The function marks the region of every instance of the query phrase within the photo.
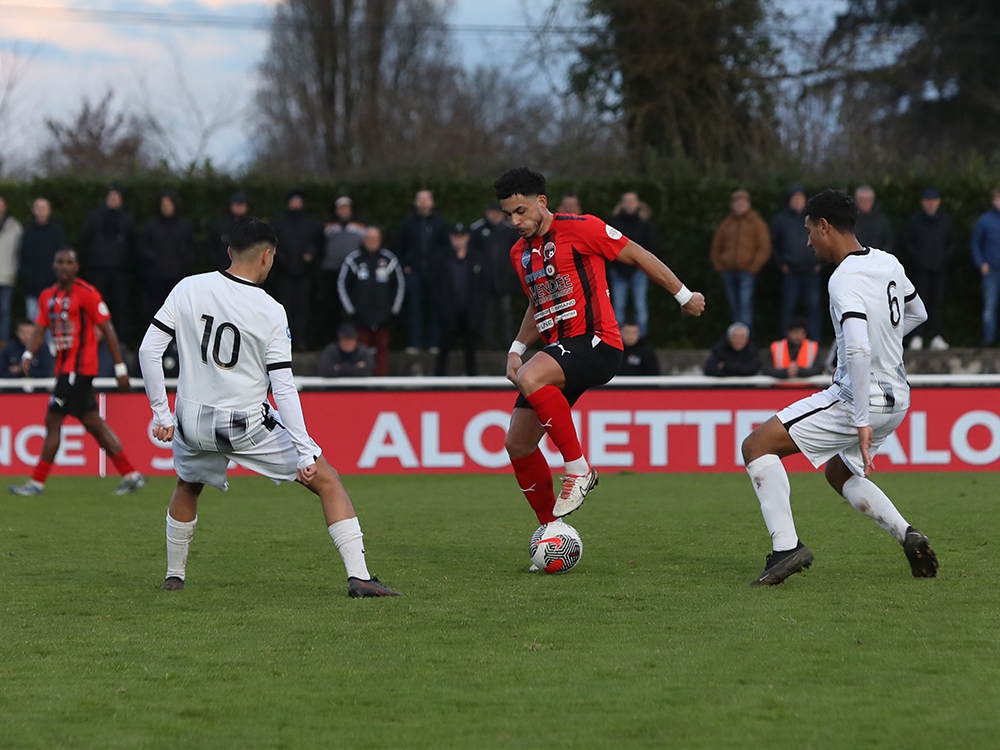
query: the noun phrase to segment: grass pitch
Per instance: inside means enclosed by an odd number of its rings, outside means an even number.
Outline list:
[[[172,480],[156,479],[138,496],[112,498],[115,479],[53,478],[43,498],[0,498],[0,748],[307,748],[510,747],[805,748],[992,747],[1000,727],[1000,513],[1000,477],[995,474],[885,474],[875,477],[911,522],[928,534],[942,564],[937,580],[914,580],[899,545],[831,492],[819,473],[791,476],[798,533],[817,555],[812,569],[773,589],[750,589],[770,544],[746,475],[606,475],[584,508],[570,519],[585,539],[581,563],[565,577],[528,573],[527,542],[536,525],[511,476],[347,477],[362,522],[371,570],[406,596],[382,600],[349,600],[341,562],[324,528],[317,500],[297,486],[275,487],[261,478],[236,478],[228,495],[205,490],[184,592],[159,592],[164,570],[164,513]]]

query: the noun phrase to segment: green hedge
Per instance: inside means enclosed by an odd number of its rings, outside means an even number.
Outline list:
[[[553,178],[548,190],[554,204],[563,192],[577,193],[585,211],[606,217],[624,191],[635,190],[652,208],[661,234],[661,255],[689,287],[705,292],[709,308],[699,320],[680,316],[673,298],[658,287],[650,290],[651,323],[649,336],[654,346],[670,348],[706,348],[719,338],[731,319],[722,286],[709,261],[709,246],[714,230],[728,210],[730,192],[738,186],[750,189],[754,206],[768,222],[781,206],[787,184],[773,178],[754,185],[738,185],[732,181],[691,179],[569,182]],[[306,190],[306,210],[322,221],[337,195],[350,194],[360,219],[382,227],[390,248],[395,229],[411,209],[413,194],[422,187],[433,189],[439,212],[446,220],[471,222],[480,217],[493,196],[490,181],[432,180],[428,181],[302,182],[296,185]],[[981,297],[978,272],[972,266],[969,250],[970,233],[977,216],[989,207],[992,182],[988,175],[972,173],[935,181],[943,196],[942,210],[951,215],[959,234],[959,248],[950,270],[944,335],[953,346],[975,346],[980,340]],[[121,181],[126,205],[140,225],[158,208],[158,195],[164,188],[178,191],[181,212],[195,220],[203,248],[207,224],[227,210],[229,195],[238,188],[248,192],[253,214],[270,217],[284,210],[284,194],[291,184],[253,180],[238,183],[229,177],[159,178],[150,176]],[[42,194],[52,201],[55,218],[65,227],[71,242],[78,243],[87,212],[102,204],[107,183],[59,177],[20,183],[0,183],[0,193],[6,197],[9,212],[22,221],[30,217],[31,199]],[[920,176],[869,181],[876,187],[878,203],[899,231],[908,215],[919,208],[919,195],[929,182]],[[756,299],[757,340],[762,345],[779,335],[778,312],[781,274],[770,264],[759,277]],[[405,344],[402,325],[393,337],[393,346]],[[829,185],[805,183],[810,194]],[[827,320],[825,341],[832,340],[832,328]],[[207,258],[203,255],[198,270],[207,268]],[[852,190],[858,183],[838,186]]]

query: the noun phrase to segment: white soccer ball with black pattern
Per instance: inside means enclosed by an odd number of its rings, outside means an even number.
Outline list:
[[[529,554],[534,565],[539,569],[549,574],[568,572],[579,562],[583,549],[582,539],[576,529],[561,520],[557,520],[540,527],[533,533],[529,545]]]

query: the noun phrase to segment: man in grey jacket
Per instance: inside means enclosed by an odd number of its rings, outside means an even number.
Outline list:
[[[11,313],[13,290],[17,275],[18,251],[23,230],[21,224],[7,213],[7,205],[4,196],[0,194],[0,348],[11,336]]]

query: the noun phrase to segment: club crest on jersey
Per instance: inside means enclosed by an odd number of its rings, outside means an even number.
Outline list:
[[[528,268],[530,264],[532,251],[530,250],[525,250],[522,254],[521,260],[523,268]]]
[[[555,254],[555,244],[552,242],[548,242],[544,245],[543,252],[543,260],[547,261],[552,259]]]
[[[605,229],[608,236],[613,240],[618,240],[623,236],[621,232],[613,227],[609,225],[605,225]]]

